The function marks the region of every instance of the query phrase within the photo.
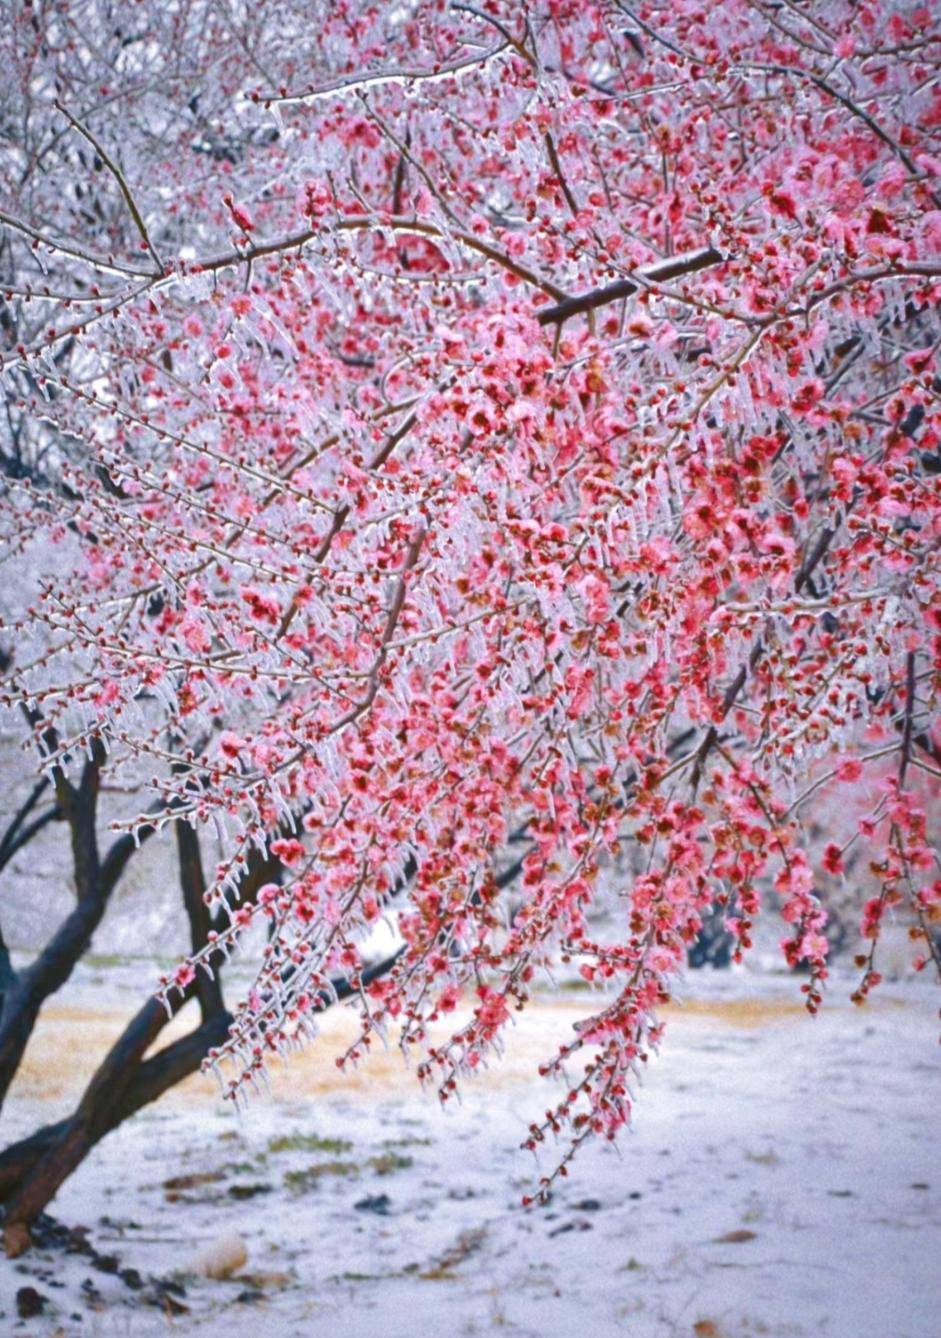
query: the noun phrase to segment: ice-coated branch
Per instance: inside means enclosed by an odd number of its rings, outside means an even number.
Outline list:
[[[716,248],[709,246],[692,252],[640,268],[635,279],[625,278],[576,296],[567,298],[551,306],[539,309],[537,320],[542,325],[559,324],[572,317],[589,312],[632,295],[646,283],[663,283],[723,263],[725,257]]]

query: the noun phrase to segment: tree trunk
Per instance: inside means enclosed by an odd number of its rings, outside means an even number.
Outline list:
[[[232,1018],[223,1009],[186,1036],[144,1062],[143,1056],[168,1021],[167,1013],[156,1000],[149,1000],[132,1020],[96,1072],[72,1117],[8,1149],[0,1159],[0,1182],[8,1196],[3,1240],[8,1255],[15,1256],[30,1245],[29,1227],[65,1181],[103,1137],[141,1107],[196,1070],[209,1049],[223,1041]]]
[[[95,1073],[72,1115],[9,1147],[0,1157],[0,1199],[6,1202],[4,1244],[8,1255],[15,1256],[30,1246],[29,1227],[99,1140],[131,1115],[197,1069],[209,1050],[223,1042],[232,1019],[225,1009],[217,973],[224,959],[221,951],[209,957],[214,977],[202,972],[170,1001],[171,1015],[178,1013],[190,999],[198,999],[202,1017],[201,1026],[148,1059],[143,1058],[169,1020],[167,1010],[154,997],[148,1000],[129,1023]],[[204,881],[197,835],[181,821],[177,825],[181,891],[191,927],[193,952],[205,946],[211,923],[203,901]],[[278,861],[256,854],[251,857],[240,886],[240,900],[253,902],[262,883],[278,874]]]
[[[57,805],[27,828],[22,824],[42,790],[42,783],[36,787],[0,842],[0,849],[9,858],[51,815],[61,815],[67,821],[70,833],[77,902],[33,963],[19,974],[8,963],[3,978],[0,1018],[0,1103],[1,1107],[22,1059],[43,1003],[67,981],[75,966],[87,950],[94,933],[103,918],[112,893],[137,846],[130,834],[116,838],[103,859],[99,856],[96,827],[100,773],[104,760],[103,746],[96,745],[76,785],[58,767],[54,774]],[[55,735],[47,730],[46,747],[52,750],[56,746]],[[137,837],[144,840],[153,830],[143,827]]]
[[[227,1013],[222,1013],[210,1023],[204,1023],[187,1035],[173,1042],[139,1064],[120,1101],[110,1109],[107,1119],[93,1122],[100,1130],[85,1152],[90,1151],[94,1144],[141,1109],[197,1070],[210,1049],[222,1044],[232,1017]],[[0,1153],[0,1203],[9,1201],[38,1165],[70,1131],[75,1119],[76,1115],[45,1126]]]

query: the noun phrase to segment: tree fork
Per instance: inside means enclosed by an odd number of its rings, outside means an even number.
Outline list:
[[[57,778],[58,803],[70,826],[78,901],[59,926],[34,962],[20,973],[6,972],[0,1024],[0,1103],[1,1107],[22,1059],[43,1003],[68,980],[77,962],[81,959],[106,911],[109,899],[136,847],[131,835],[120,836],[112,845],[103,860],[99,859],[94,831],[96,812],[99,763],[88,763],[77,787],[70,784],[63,775]],[[154,829],[145,827],[139,835],[143,841]]]
[[[7,1201],[3,1245],[12,1258],[30,1247],[29,1227],[69,1176],[103,1137],[141,1108],[196,1070],[211,1049],[223,1042],[233,1018],[226,1012],[217,973],[224,959],[221,950],[210,957],[213,979],[203,970],[170,1002],[169,1013],[155,997],[147,1000],[112,1047],[90,1081],[73,1115],[9,1147],[0,1157],[0,1200]],[[212,920],[203,900],[204,882],[197,832],[181,821],[177,823],[180,885],[191,928],[191,940],[194,953],[206,944]],[[194,997],[199,1001],[202,1018],[200,1026],[149,1058],[144,1057],[167,1023]],[[253,852],[241,883],[240,901],[253,903],[263,882],[276,874],[277,860]]]

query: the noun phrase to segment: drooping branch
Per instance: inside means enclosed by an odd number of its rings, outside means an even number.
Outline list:
[[[385,84],[439,82],[469,71],[479,70],[497,56],[508,49],[509,43],[505,41],[490,50],[446,63],[431,69],[400,67],[353,74],[302,92],[292,93],[269,93],[264,96],[264,103],[285,105],[310,103],[339,95],[375,89]]]

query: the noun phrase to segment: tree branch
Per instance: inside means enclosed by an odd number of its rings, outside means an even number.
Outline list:
[[[0,849],[0,870],[6,867],[16,854],[29,843],[32,838],[43,828],[50,823],[61,819],[63,815],[60,806],[55,804],[23,827],[17,836],[12,839],[9,844]]]
[[[0,868],[7,862],[9,857],[6,852],[21,825],[36,805],[39,799],[49,784],[49,777],[43,776],[34,786],[24,802],[9,824],[0,841]]]
[[[206,945],[211,926],[209,910],[204,899],[206,887],[197,832],[186,821],[178,820],[175,824],[179,863],[180,880],[184,903],[190,926],[192,952],[196,953]],[[211,977],[206,971],[199,971],[195,982],[203,1023],[225,1010],[220,978],[216,972]]]
[[[558,324],[574,316],[588,312],[631,295],[646,282],[653,283],[665,282],[724,262],[726,257],[715,248],[711,246],[644,267],[637,271],[638,279],[624,278],[613,283],[561,301],[538,312],[537,320],[540,325]]]
[[[911,757],[912,750],[915,692],[915,651],[908,651],[906,658],[906,696],[902,743],[902,751],[898,778],[899,790],[904,787],[908,767]]]
[[[54,105],[78,132],[85,138],[114,177],[121,191],[137,229],[160,274],[164,273],[164,266],[154,246],[126,180],[122,172],[103,147],[93,136],[89,130],[74,117],[60,101],[56,100]]]

